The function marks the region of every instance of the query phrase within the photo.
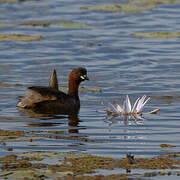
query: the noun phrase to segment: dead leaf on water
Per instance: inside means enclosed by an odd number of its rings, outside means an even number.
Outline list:
[[[161,110],[158,108],[149,112],[151,114],[155,114]]]
[[[12,40],[26,42],[40,40],[42,39],[42,36],[33,36],[29,35],[15,34],[0,34],[0,41],[7,41]]]
[[[167,144],[160,144],[160,147],[163,148],[170,148],[177,147],[175,145]]]

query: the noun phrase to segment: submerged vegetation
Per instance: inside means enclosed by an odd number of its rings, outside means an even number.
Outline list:
[[[70,152],[39,152],[35,151],[37,152],[33,152],[18,154],[14,154],[3,157],[0,158],[1,168],[0,177],[3,178],[22,179],[26,178],[31,179],[53,178],[64,179],[98,179],[96,178],[105,179],[112,179],[117,178],[124,177],[125,179],[134,175],[138,177],[146,177],[155,176],[162,175],[160,176],[171,175],[175,175],[179,176],[180,174],[179,168],[180,160],[175,160],[180,157],[180,154],[176,153],[176,154],[165,155],[161,157],[145,158],[136,158],[133,160],[137,163],[130,163],[128,158],[116,159],[105,157],[94,156],[82,153]],[[101,170],[105,170],[109,172],[116,169],[118,173],[109,175],[109,176],[101,174]],[[142,174],[140,173],[136,173],[135,169],[143,169],[148,171]],[[54,159],[54,164],[47,162],[51,159],[51,161]],[[134,169],[132,174],[131,171],[132,169]],[[155,172],[152,170],[156,170]]]
[[[50,178],[67,180],[76,179],[74,180],[87,179],[91,180],[98,179],[104,179],[102,180],[125,178],[123,179],[128,179],[132,176],[136,175],[137,178],[156,176],[174,175],[179,176],[180,174],[180,163],[179,156],[180,158],[180,153],[175,153],[149,158],[140,158],[129,155],[126,157],[120,159],[116,159],[109,157],[103,157],[91,155],[85,153],[71,152],[61,152],[39,151],[35,151],[33,152],[28,152],[12,154],[4,157],[0,157],[1,170],[0,174],[0,178],[13,179],[43,179]],[[64,133],[61,131],[34,131],[28,132],[20,131],[0,130],[1,143],[5,148],[7,143],[8,145],[9,140],[14,141],[17,139],[18,141],[26,141],[33,142],[37,137],[52,138],[45,134],[56,134],[55,138],[59,136]],[[175,147],[174,145],[166,144],[161,144],[160,147],[169,148]],[[34,139],[30,140],[24,138],[23,140],[21,138],[30,136],[28,135],[33,135]],[[138,170],[136,173],[136,169],[145,169],[141,174]],[[112,174],[108,175],[102,171]],[[113,174],[115,169],[117,173]],[[12,149],[8,151],[14,151]],[[133,174],[131,172],[133,168]],[[76,140],[81,140],[79,139],[73,139]]]

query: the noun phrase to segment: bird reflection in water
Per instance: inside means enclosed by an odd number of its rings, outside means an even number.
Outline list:
[[[78,126],[80,121],[78,115],[79,114],[62,115],[64,114],[52,114],[48,113],[36,112],[30,109],[24,109],[20,108],[19,110],[24,117],[24,115],[28,116],[28,119],[30,118],[31,121],[33,119],[37,120],[37,119],[41,121],[42,122],[30,122],[28,121],[27,124],[28,127],[51,127],[58,126],[60,124],[64,124],[60,121],[61,122],[49,122],[51,120],[55,120],[59,119],[60,120],[64,119],[68,119],[68,124],[70,128],[69,127],[68,133],[79,133]],[[43,119],[43,123],[42,121]],[[48,122],[46,122],[47,120]]]

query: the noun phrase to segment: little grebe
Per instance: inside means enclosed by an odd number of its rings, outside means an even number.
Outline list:
[[[26,109],[31,109],[36,112],[46,113],[61,114],[75,114],[79,112],[80,106],[80,102],[78,94],[78,89],[81,82],[89,79],[87,76],[87,72],[85,68],[80,67],[76,69],[73,69],[69,76],[69,90],[67,94],[63,92],[58,90],[58,84],[56,76],[56,72],[55,70],[52,72],[49,84],[49,87],[37,86],[35,86],[29,87],[27,92],[19,101],[17,105],[17,107],[23,108]]]

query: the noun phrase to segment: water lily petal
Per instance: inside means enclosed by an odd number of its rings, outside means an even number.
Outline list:
[[[131,104],[128,96],[127,94],[126,99],[124,102],[123,106],[124,112],[125,114],[129,114],[131,111]]]
[[[136,108],[140,98],[136,98],[138,99],[136,100],[132,109],[132,112],[135,113],[136,113]]]
[[[139,112],[143,112],[141,111],[143,110],[145,105],[150,99],[150,97],[146,99],[143,103],[140,109],[139,108]]]
[[[116,108],[119,113],[122,113],[123,111],[123,110],[119,104],[116,104]]]
[[[113,104],[109,103],[110,109],[112,112],[117,113],[118,113],[118,112],[116,108]]]
[[[136,108],[136,112],[140,112],[140,110],[146,97],[145,95],[141,97],[138,102]]]

